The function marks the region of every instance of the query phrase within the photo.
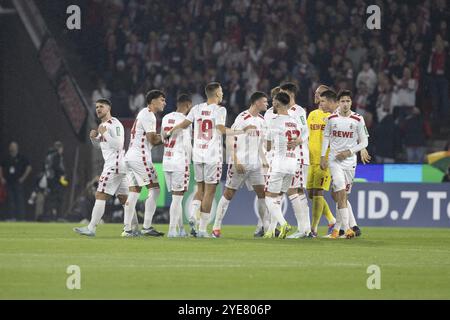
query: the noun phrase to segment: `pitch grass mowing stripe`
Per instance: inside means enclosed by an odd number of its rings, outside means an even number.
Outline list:
[[[80,237],[72,231],[74,224],[0,223],[0,299],[227,299],[450,299],[450,229],[370,228],[363,228],[363,237],[352,240],[311,239],[305,240],[253,239],[253,227],[227,226],[223,228],[224,238],[218,239],[120,238],[121,224],[100,225],[95,238]],[[66,285],[67,275],[66,270],[69,265],[78,265],[81,270],[81,290],[67,290]],[[381,268],[381,290],[371,290],[367,289],[367,267],[374,264]],[[167,231],[167,226],[163,225],[156,228]]]

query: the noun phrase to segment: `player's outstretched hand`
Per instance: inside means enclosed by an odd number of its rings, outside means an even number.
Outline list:
[[[97,130],[91,130],[90,133],[90,138],[94,139],[96,138],[98,134]]]
[[[371,157],[368,152],[366,148],[362,149],[360,153],[361,157],[361,160],[363,164],[365,164],[370,163],[371,159]]]

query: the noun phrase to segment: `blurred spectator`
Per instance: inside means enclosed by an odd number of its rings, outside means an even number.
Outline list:
[[[44,166],[45,168],[45,175],[47,183],[48,192],[45,203],[45,210],[46,218],[55,220],[62,217],[62,207],[64,198],[65,188],[68,184],[65,174],[66,176],[63,156],[64,148],[62,142],[56,141],[51,149],[50,148],[46,157]]]
[[[100,99],[111,99],[111,93],[106,87],[106,85],[104,81],[101,78],[97,80],[97,85],[95,89],[92,93],[91,102],[91,106],[95,106],[95,102]]]
[[[373,142],[375,146],[375,159],[377,163],[394,163],[396,158],[396,154],[401,148],[400,134],[398,126],[396,125],[392,114],[386,114],[376,128],[373,138]]]
[[[406,149],[407,155],[407,161],[410,163],[421,163],[423,162],[426,149],[426,136],[423,117],[420,111],[417,107],[414,107],[411,112],[406,118],[402,127],[403,138]]]
[[[23,184],[31,172],[32,168],[27,158],[19,153],[19,145],[15,142],[11,142],[9,146],[9,156],[2,161],[0,167],[0,183],[5,186],[6,184],[8,208],[8,214],[10,219],[15,221],[17,220],[25,220],[25,197]]]
[[[444,43],[443,39],[439,36],[437,36],[433,46],[427,70],[430,75],[430,82],[434,117],[436,120],[440,119],[439,123],[446,123],[449,112],[449,84],[448,80],[449,76],[448,67],[449,62],[448,53],[445,52]]]
[[[129,96],[129,108],[131,112],[135,117],[139,111],[144,108],[145,104],[145,99],[144,95],[140,89],[136,88],[133,94]]]
[[[401,123],[408,113],[409,114],[413,107],[415,107],[416,101],[416,93],[418,86],[417,80],[411,77],[411,73],[410,69],[406,67],[404,69],[402,78],[398,78],[394,75],[393,77],[394,81],[394,88],[391,102],[394,107],[394,117],[400,119]]]
[[[377,76],[372,68],[371,69],[370,63],[366,62],[363,64],[363,68],[359,73],[356,80],[356,89],[360,89],[361,85],[364,84],[366,85],[369,95],[373,94],[375,89],[376,89],[377,83]]]

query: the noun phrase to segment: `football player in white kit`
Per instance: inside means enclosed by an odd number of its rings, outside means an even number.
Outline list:
[[[101,122],[97,130],[91,130],[90,135],[91,141],[95,148],[100,148],[104,159],[104,163],[103,170],[98,183],[97,191],[95,196],[96,200],[92,212],[91,220],[88,226],[75,228],[73,230],[82,235],[91,236],[95,236],[96,232],[96,228],[102,217],[105,210],[106,200],[110,197],[116,195],[122,205],[126,204],[128,192],[128,185],[125,166],[123,158],[124,156],[124,128],[120,121],[111,116],[111,102],[106,99],[100,99],[96,101],[96,113]]]
[[[289,95],[290,99],[288,112],[290,116],[298,120],[301,134],[296,140],[296,142],[299,146],[297,153],[297,170],[292,180],[291,186],[288,191],[287,194],[293,208],[297,222],[298,230],[288,238],[302,238],[313,235],[311,232],[308,200],[304,191],[306,188],[307,177],[309,162],[309,145],[308,147],[309,130],[306,119],[306,111],[300,106],[295,103],[296,94],[298,90],[297,86],[293,83],[285,83],[280,86],[280,92],[283,92]],[[269,109],[265,116],[266,119],[270,119],[273,109]]]
[[[351,192],[357,161],[356,153],[367,147],[368,143],[368,135],[363,118],[359,115],[351,111],[352,100],[350,91],[345,90],[338,93],[339,107],[339,111],[328,118],[324,133],[324,138],[322,146],[321,168],[325,170],[329,165],[332,179],[332,186],[333,190],[336,194],[338,206],[337,219],[334,229],[330,237],[335,238],[339,238],[339,229],[342,223],[346,238],[351,238],[355,237],[355,231],[351,229],[349,225],[348,198],[347,194]],[[329,160],[328,164],[325,156],[328,148],[330,146]]]
[[[273,101],[273,107],[276,112],[276,116],[268,123],[267,137],[269,150],[274,149],[272,158],[265,187],[267,208],[272,218],[269,228],[265,233],[264,238],[271,238],[275,237],[275,230],[277,223],[280,224],[280,229],[279,238],[285,238],[291,227],[283,217],[281,207],[281,196],[291,188],[293,178],[298,170],[298,153],[300,149],[301,131],[301,127],[300,120],[289,115],[290,103],[290,98],[288,94],[284,92],[279,92],[275,97]]]
[[[190,173],[189,168],[191,160],[192,147],[191,142],[191,134],[192,128],[189,127],[175,133],[164,141],[163,167],[168,191],[172,194],[172,200],[169,213],[170,213],[169,231],[167,236],[171,238],[187,236],[183,224],[183,213],[182,202],[184,193],[188,190]],[[162,120],[161,131],[161,135],[164,136],[165,132],[169,132],[174,126],[184,121],[192,106],[192,99],[186,94],[181,94],[177,99],[177,110],[164,116]]]
[[[221,179],[223,158],[223,147],[222,134],[230,135],[243,133],[225,127],[225,124],[227,112],[225,108],[219,105],[222,101],[223,97],[223,92],[220,83],[216,82],[211,82],[205,88],[205,93],[207,98],[207,102],[196,105],[192,108],[186,119],[167,133],[167,136],[174,134],[177,130],[184,129],[194,123],[194,136],[193,157],[195,177],[197,185],[197,191],[192,202],[189,221],[191,228],[191,234],[196,237],[208,238],[209,236],[206,229],[210,219],[210,212],[217,185]],[[200,219],[198,233],[196,229],[196,213],[200,208]],[[243,130],[254,129],[253,125]]]
[[[122,236],[127,237],[132,232],[131,228],[133,213],[141,191],[142,187],[145,186],[149,189],[149,195],[145,202],[145,211],[143,228],[141,234],[147,236],[161,236],[165,235],[152,227],[152,222],[153,216],[156,210],[156,202],[160,193],[160,189],[158,181],[157,174],[152,162],[151,151],[152,147],[162,143],[161,136],[156,133],[156,119],[155,114],[163,111],[166,104],[165,99],[165,94],[159,90],[152,90],[147,93],[146,98],[147,107],[140,111],[132,127],[129,147],[125,157],[125,162],[127,167],[129,184],[129,193],[128,200],[125,206],[124,222],[125,226]]]
[[[261,221],[264,221],[267,209],[265,202],[264,186],[263,165],[268,165],[264,155],[263,148],[264,136],[266,133],[266,127],[264,117],[259,113],[267,110],[268,102],[268,98],[266,94],[262,92],[254,92],[250,98],[250,106],[248,110],[244,111],[237,116],[231,129],[241,130],[248,126],[253,125],[257,129],[249,131],[247,135],[237,135],[233,137],[233,144],[231,152],[231,160],[228,166],[227,178],[224,192],[217,206],[216,215],[212,233],[213,237],[217,238],[221,237],[221,228],[223,219],[230,202],[238,189],[245,183],[254,190],[258,198],[257,202],[258,212]]]

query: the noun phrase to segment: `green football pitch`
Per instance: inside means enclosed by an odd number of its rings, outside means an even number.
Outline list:
[[[252,239],[254,227],[225,226],[223,230],[224,238],[216,239],[120,238],[121,224],[100,225],[95,238],[81,237],[72,231],[74,224],[0,223],[0,299],[450,299],[450,229],[374,228],[363,228],[363,237],[352,240],[310,239],[306,240]],[[65,286],[68,278],[67,267],[76,264],[80,269],[81,289],[70,290]],[[369,290],[367,286],[368,278],[375,275],[367,273],[370,265],[379,266],[381,288]],[[156,226],[163,231],[167,231],[167,225]]]

